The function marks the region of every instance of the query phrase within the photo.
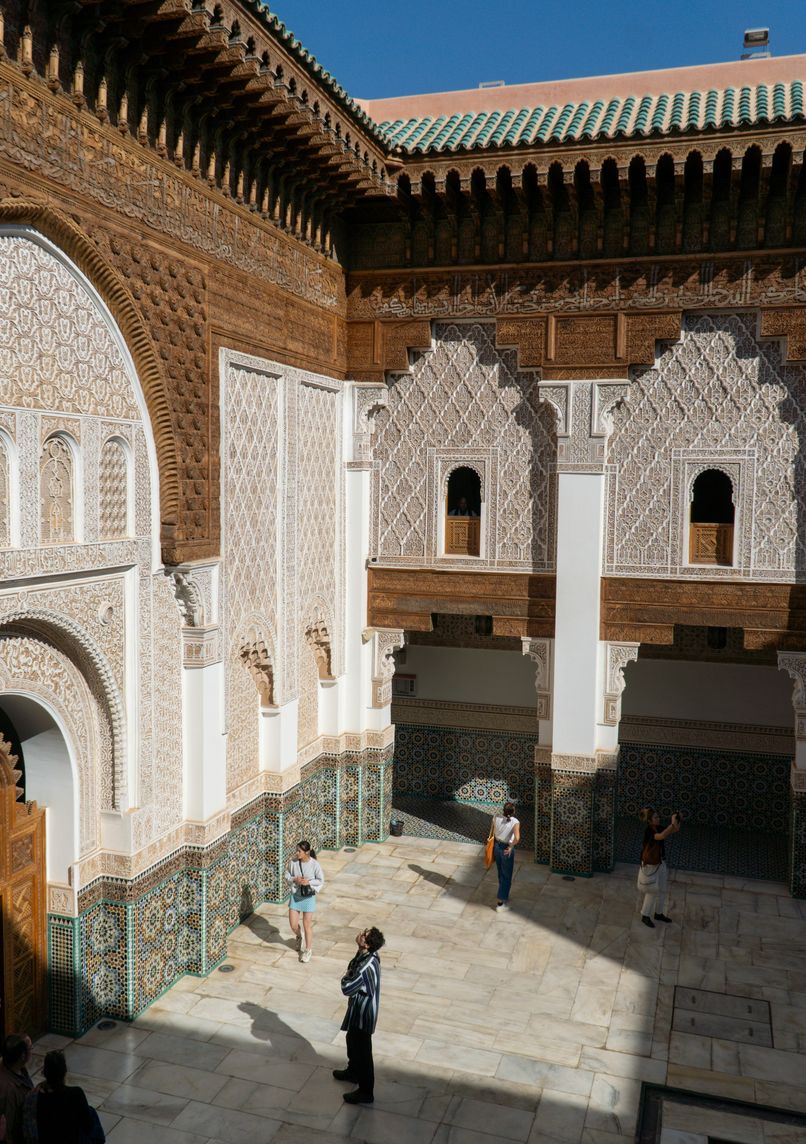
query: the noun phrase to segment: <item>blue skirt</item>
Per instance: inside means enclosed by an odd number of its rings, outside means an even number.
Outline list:
[[[289,904],[289,909],[299,912],[316,912],[316,894],[306,897],[298,897],[292,894]]]

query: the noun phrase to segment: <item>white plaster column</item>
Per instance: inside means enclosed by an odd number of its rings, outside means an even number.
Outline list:
[[[371,508],[372,440],[375,414],[386,406],[388,398],[387,385],[378,384],[348,383],[345,410],[348,431],[344,434],[345,442],[350,442],[351,454],[345,465],[346,511],[345,545],[346,549],[346,582],[347,586],[345,660],[348,682],[344,702],[348,712],[347,729],[354,731],[383,731],[391,725],[391,681],[384,702],[379,703],[377,687],[381,675],[386,678],[387,663],[381,668],[377,640],[366,632],[368,599],[367,564],[370,548]],[[392,661],[388,680],[395,669]],[[401,637],[394,646],[402,646],[402,632]]]
[[[552,746],[554,755],[593,757],[597,748],[597,728],[600,718],[602,665],[599,649],[600,597],[603,533],[604,477],[602,472],[559,472],[558,478],[557,575],[554,661]]]
[[[787,671],[793,682],[793,695],[792,699],[794,712],[795,750],[794,769],[798,771],[806,771],[806,652],[779,651],[777,655],[779,670]]]
[[[183,622],[182,635],[183,657],[182,693],[183,783],[183,817],[189,821],[203,823],[226,808],[226,757],[222,698],[223,694],[222,634],[218,621],[218,581],[220,566],[216,563],[203,565],[184,565],[171,569],[169,573]]]
[[[637,655],[637,645],[617,645],[627,651],[617,653],[600,639],[601,587],[605,540],[606,442],[614,406],[628,398],[627,382],[604,380],[553,384],[545,391],[559,412],[557,466],[558,470],[555,644],[554,648],[552,753],[554,767],[573,770],[585,768],[614,767],[624,665]]]

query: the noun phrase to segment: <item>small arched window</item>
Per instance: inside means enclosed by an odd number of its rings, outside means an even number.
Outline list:
[[[125,447],[122,442],[114,438],[109,438],[105,443],[101,451],[99,473],[99,532],[101,540],[113,540],[129,535],[129,466]]]
[[[733,539],[735,508],[733,501],[733,486],[729,477],[721,470],[709,469],[699,474],[692,487],[692,497],[690,509],[690,531],[689,562],[694,564],[731,566],[733,562]]]
[[[75,467],[73,453],[66,440],[57,435],[46,439],[40,458],[40,519],[42,544],[58,544],[72,542],[75,538]]]
[[[459,467],[449,474],[445,510],[446,514],[445,527],[445,555],[479,556],[480,551],[481,482],[478,473],[468,467]]]

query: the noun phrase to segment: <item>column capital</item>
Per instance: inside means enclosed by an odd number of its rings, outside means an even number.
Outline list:
[[[372,641],[372,707],[378,708],[386,706],[392,701],[392,681],[395,671],[394,651],[405,644],[405,631],[398,629],[367,628],[363,634],[365,641]]]
[[[640,644],[632,642],[614,643],[606,643],[605,685],[603,700],[603,713],[602,722],[609,726],[618,726],[621,713],[621,697],[625,687],[624,671],[628,663],[637,661]]]

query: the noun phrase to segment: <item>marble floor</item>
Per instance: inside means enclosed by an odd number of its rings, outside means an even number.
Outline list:
[[[50,1046],[65,1046],[73,1083],[81,1084],[99,1110],[111,1144],[297,1144],[490,1144],[495,1140],[539,1144],[615,1144],[635,1139],[643,1083],[687,1092],[678,1104],[668,1092],[654,1140],[664,1143],[806,1141],[806,1046],[806,902],[792,901],[781,884],[674,871],[668,910],[675,924],[650,929],[639,923],[634,867],[620,866],[612,875],[569,881],[527,861],[518,862],[509,912],[494,912],[495,872],[484,872],[478,845],[406,837],[320,857],[329,881],[319,900],[314,957],[303,965],[291,947],[283,906],[264,906],[229,937],[228,972],[183,979],[133,1024],[93,1030],[76,1042],[48,1035],[35,1045],[39,1055]],[[372,1107],[348,1107],[329,1071],[344,1064],[340,977],[353,951],[356,930],[372,923],[386,932],[380,1022],[375,1038],[376,1100]],[[768,1124],[761,1108],[757,1117],[697,1108],[698,1093],[795,1112]]]

